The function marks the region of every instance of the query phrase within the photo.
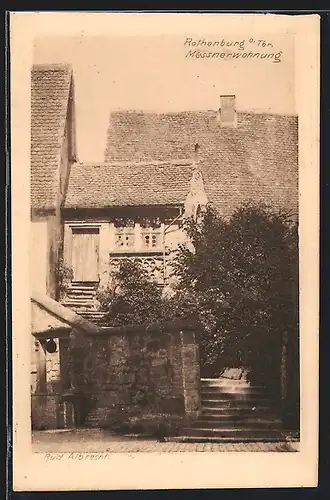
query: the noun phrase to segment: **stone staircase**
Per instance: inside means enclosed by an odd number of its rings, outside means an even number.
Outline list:
[[[231,442],[282,441],[286,439],[283,430],[279,410],[274,397],[266,391],[265,387],[250,386],[246,380],[233,380],[221,379],[201,379],[201,411],[199,417],[187,427],[179,438],[170,438],[170,440],[182,441],[205,442],[209,441],[220,442]]]
[[[81,284],[74,284],[73,282],[67,290],[65,299],[61,301],[63,305],[73,310],[90,321],[97,324],[103,319],[104,313],[97,310],[96,291],[96,286],[92,284],[91,285]]]

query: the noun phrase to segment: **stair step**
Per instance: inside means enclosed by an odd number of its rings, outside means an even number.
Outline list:
[[[63,302],[76,304],[93,304],[95,303],[94,299],[88,299],[84,297],[74,298],[66,297]]]
[[[251,386],[251,384],[245,380],[234,380],[208,379],[201,379],[201,386],[204,387],[254,387],[258,387],[260,386]],[[260,388],[265,388],[261,385]]]
[[[248,427],[244,428],[240,427],[237,428],[233,427],[190,427],[183,430],[183,434],[186,436],[207,437],[232,438],[239,440],[243,438],[251,438],[249,439],[261,438],[266,441],[272,437],[282,437],[282,433],[279,429],[269,428],[254,428]]]
[[[99,322],[103,319],[103,317],[97,316],[89,316],[82,314],[83,317],[88,320],[92,322],[98,323]]]
[[[268,394],[252,394],[237,392],[230,392],[226,393],[222,392],[201,392],[201,400],[209,400],[226,401],[229,403],[242,400],[246,401],[248,405],[255,401],[275,401],[275,399],[272,395]]]
[[[72,296],[68,294],[67,295],[65,300],[74,301],[95,301],[95,298],[92,296],[83,296],[79,295],[75,296]]]
[[[270,443],[272,442],[285,443],[289,441],[297,441],[298,439],[293,438],[287,439],[284,434],[279,434],[275,436],[262,437],[254,436],[247,437],[239,436],[220,437],[216,436],[198,436],[191,434],[193,435],[187,436],[169,437],[165,438],[165,442],[172,442],[195,443],[251,443],[266,442]]]
[[[201,382],[201,386],[203,389],[216,390],[218,389],[227,388],[231,389],[232,388],[240,390],[249,390],[264,391],[267,389],[266,386],[260,385],[252,385],[246,382],[240,383],[242,382],[236,381],[232,382],[228,381],[219,382],[215,383],[206,383],[202,381]]]
[[[201,397],[202,406],[213,406],[208,403],[215,403],[217,407],[219,403],[220,404],[243,404],[248,405],[252,407],[261,406],[266,406],[274,404],[275,400],[266,395],[259,397],[251,397],[250,395],[237,393],[238,394],[216,394],[218,393],[210,394],[211,393],[203,394],[202,392]]]
[[[101,311],[82,311],[83,314],[87,316],[94,316],[103,317],[105,314],[105,312]]]
[[[265,411],[254,411],[250,409],[245,411],[233,410],[227,410],[219,412],[214,412],[206,411],[202,410],[199,419],[204,419],[220,421],[224,421],[232,419],[233,420],[256,419],[278,420],[279,416],[275,412]]]
[[[61,304],[65,305],[64,306],[77,310],[79,309],[79,311],[88,311],[93,310],[94,304],[88,303],[80,303],[66,302]]]
[[[274,395],[264,389],[256,389],[252,387],[222,387],[218,386],[210,387],[204,387],[202,386],[200,390],[202,394],[242,394],[260,396],[268,395],[272,397]]]
[[[213,386],[205,387],[201,386],[201,394],[240,394],[264,396],[266,394],[270,394],[262,388],[249,387],[223,386],[224,387],[218,386]]]
[[[96,296],[97,295],[89,292],[87,293],[76,292],[76,293],[68,291],[66,292],[66,296],[73,299],[82,298],[86,298],[95,300]]]
[[[232,404],[225,402],[226,404],[219,405],[213,404],[209,406],[203,405],[201,409],[202,413],[209,414],[219,415],[220,414],[235,413],[233,414],[240,413],[238,414],[255,413],[253,414],[259,413],[263,414],[269,412],[276,413],[276,409],[275,405],[256,405],[258,406],[247,405],[243,403],[239,405],[240,404]]]
[[[85,307],[85,308],[90,310],[92,306],[93,307],[96,305],[92,302],[82,301],[76,301],[66,300],[68,301],[63,301],[62,304],[67,307],[81,307],[79,308]]]
[[[66,296],[68,300],[95,300],[95,296],[90,294],[75,294],[67,293]]]
[[[201,413],[216,415],[221,415],[221,414],[225,415],[229,413],[243,414],[274,414],[278,415],[279,411],[278,407],[275,405],[272,406],[268,405],[263,407],[256,405],[247,407],[243,405],[241,406],[237,404],[231,405],[225,404],[221,406],[215,407],[216,402],[209,402],[207,406],[201,405]]]
[[[86,295],[80,294],[67,294],[66,296],[68,300],[95,300],[95,296],[91,295],[84,294]]]
[[[202,405],[200,409],[203,414],[221,415],[232,414],[230,413],[243,415],[248,414],[259,414],[263,415],[268,414],[276,415],[279,414],[279,407],[274,404],[266,404],[253,405],[247,404],[243,401],[241,404],[226,402],[220,405],[219,402],[209,402],[205,405]]]
[[[71,283],[68,288],[73,289],[78,289],[91,290],[95,290],[98,288],[98,284],[96,282],[95,284],[90,282],[92,284],[87,284],[87,282],[71,282]]]
[[[216,421],[212,420],[201,419],[191,424],[190,427],[196,429],[231,429],[237,431],[238,428],[241,431],[247,429],[255,429],[259,430],[264,429],[270,430],[281,429],[281,420],[268,420],[256,419],[252,418],[250,419],[233,419]]]
[[[225,381],[225,382],[248,383],[246,379],[234,379],[222,377],[206,378],[208,377],[202,377],[200,378],[201,382],[206,383],[220,382]]]

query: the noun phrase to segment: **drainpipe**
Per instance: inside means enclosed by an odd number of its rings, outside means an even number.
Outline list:
[[[163,235],[163,243],[162,241],[163,249],[163,283],[165,287],[166,277],[166,257],[165,238],[166,234],[168,230],[182,215],[183,211],[181,207],[180,208],[180,212],[176,218],[171,221],[169,225],[164,228]]]

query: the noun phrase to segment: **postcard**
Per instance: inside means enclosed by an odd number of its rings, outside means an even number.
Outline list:
[[[318,414],[319,96],[319,19],[318,15],[90,13],[78,12],[10,13],[10,62],[12,218],[12,283],[13,457],[14,491],[292,487],[317,485]]]

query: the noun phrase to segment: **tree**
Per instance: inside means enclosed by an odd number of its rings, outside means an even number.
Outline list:
[[[288,332],[291,338],[296,338],[298,329],[298,250],[297,225],[288,214],[280,211],[272,210],[269,206],[246,204],[236,210],[229,220],[222,219],[213,208],[208,208],[198,225],[192,220],[187,221],[186,230],[192,247],[181,246],[174,264],[175,272],[181,278],[173,306],[179,316],[188,307],[193,309],[198,316],[201,326],[201,341],[202,373],[206,376],[217,376],[225,366],[246,367],[250,372],[251,378],[259,382],[261,380],[275,390],[278,388],[281,344],[283,332]]]

